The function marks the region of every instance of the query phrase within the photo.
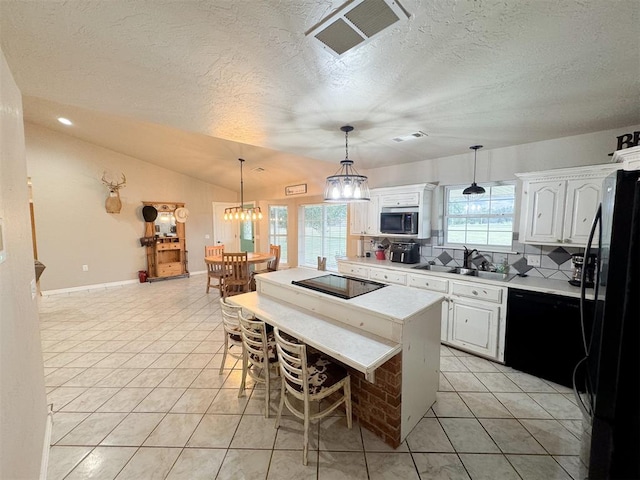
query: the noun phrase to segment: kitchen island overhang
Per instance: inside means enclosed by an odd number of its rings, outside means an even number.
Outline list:
[[[273,325],[344,364],[351,371],[354,414],[363,425],[395,448],[402,442],[435,401],[439,380],[440,340],[440,321],[443,296],[406,287],[391,285],[347,300],[304,288],[290,283],[320,276],[327,273],[303,268],[298,268],[256,275],[257,291],[228,298],[231,303],[241,306],[266,322]]]

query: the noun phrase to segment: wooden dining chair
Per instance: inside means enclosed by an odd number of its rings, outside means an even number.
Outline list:
[[[207,282],[206,293],[209,293],[210,288],[212,279],[216,279],[218,283],[217,285],[220,295],[222,295],[222,290],[223,280],[224,276],[222,263],[218,263],[214,264],[207,264],[208,271],[207,274]],[[205,246],[205,257],[214,256],[222,256],[224,249],[224,245],[214,245],[212,246]]]
[[[280,403],[274,428],[278,429],[283,407],[286,405],[293,415],[303,420],[304,424],[303,451],[303,465],[307,465],[309,442],[309,424],[329,415],[344,402],[348,429],[352,429],[352,412],[350,378],[348,372],[341,366],[332,362],[319,353],[307,354],[306,344],[298,343],[287,334],[285,338],[278,328],[274,328],[274,335],[282,379]],[[341,389],[343,394],[330,405],[312,414],[310,402],[318,402]],[[298,399],[302,402],[303,410],[299,409],[292,404],[290,397]]]
[[[244,396],[247,376],[248,376],[256,382],[265,384],[265,418],[269,417],[269,409],[271,386],[271,372],[275,367],[277,376],[279,366],[273,331],[267,333],[267,329],[266,325],[263,321],[253,318],[247,318],[240,310],[239,319],[243,349],[242,372],[242,377],[238,395],[240,397]]]
[[[247,252],[241,252],[237,253],[222,253],[224,278],[222,288],[223,298],[247,292],[248,293],[251,281],[251,276],[249,271],[248,258]]]
[[[251,288],[251,292],[256,290],[255,280],[254,275],[276,271],[278,270],[280,258],[281,250],[281,246],[270,244],[270,254],[275,257],[274,259],[269,261],[265,269],[255,270],[252,273]]]
[[[227,356],[228,355],[241,361],[243,351],[241,334],[240,330],[239,315],[241,307],[233,305],[227,303],[224,298],[220,298],[220,305],[222,316],[222,320],[224,336],[224,341],[221,364],[219,374],[223,374]]]

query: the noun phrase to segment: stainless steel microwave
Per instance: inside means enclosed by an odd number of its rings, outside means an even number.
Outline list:
[[[380,215],[380,232],[386,234],[409,235],[418,235],[418,212],[382,212]]]

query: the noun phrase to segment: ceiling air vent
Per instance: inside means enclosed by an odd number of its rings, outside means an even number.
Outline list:
[[[425,132],[421,131],[418,131],[407,135],[395,137],[392,140],[399,143],[402,142],[428,136]]]
[[[399,21],[408,19],[409,15],[397,1],[387,0],[354,0],[346,4],[331,15],[327,17],[305,34],[314,37],[322,43],[323,47],[334,55],[339,57],[356,46],[364,45],[388,27]]]

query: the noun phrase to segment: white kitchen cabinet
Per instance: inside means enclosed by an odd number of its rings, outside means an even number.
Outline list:
[[[338,262],[338,272],[349,276],[353,276],[366,279],[369,278],[369,268],[367,267],[355,265],[348,263],[342,262]]]
[[[379,197],[372,189],[369,202],[355,202],[350,204],[350,208],[349,235],[379,236]]]
[[[448,343],[466,350],[494,358],[498,358],[498,330],[500,318],[500,306],[493,304],[452,297],[449,301],[449,320]]]
[[[449,280],[422,274],[407,274],[407,286],[418,288],[439,293],[446,295],[449,289]],[[441,320],[441,341],[446,342],[448,338],[449,299],[447,295],[442,303]]]
[[[418,207],[421,203],[421,196],[420,192],[416,191],[417,192],[412,192],[390,193],[381,195],[380,200],[380,207]]]
[[[516,174],[522,181],[522,192],[520,232],[522,243],[554,245],[561,244],[572,246],[585,246],[591,225],[601,198],[602,180],[617,168],[614,164],[603,165],[546,171],[523,174]]]
[[[369,268],[369,279],[386,283],[391,283],[401,285],[406,285],[407,281],[407,274],[388,269],[383,269]]]

